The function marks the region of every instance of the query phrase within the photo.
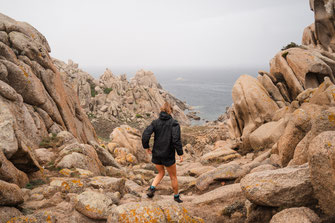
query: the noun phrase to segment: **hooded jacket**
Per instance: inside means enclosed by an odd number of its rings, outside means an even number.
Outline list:
[[[144,131],[142,137],[142,142],[143,148],[148,149],[149,147],[149,141],[153,132],[154,134],[154,144],[152,152],[152,156],[155,158],[168,160],[175,159],[175,150],[179,156],[183,155],[182,145],[181,140],[180,126],[177,120],[173,119],[172,116],[165,112],[161,112],[158,119],[154,120]]]

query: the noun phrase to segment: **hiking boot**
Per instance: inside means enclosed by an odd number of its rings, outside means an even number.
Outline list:
[[[154,196],[154,194],[156,190],[154,187],[150,187],[148,190],[147,196],[149,197],[147,198],[153,198]]]
[[[180,195],[178,194],[179,195],[174,195],[174,200],[179,203],[180,203],[184,202],[180,199]]]

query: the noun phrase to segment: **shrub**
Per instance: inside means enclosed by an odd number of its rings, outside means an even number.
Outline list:
[[[96,118],[96,116],[92,113],[87,113],[88,118],[91,119]]]
[[[53,132],[51,137],[49,136],[42,139],[42,141],[41,141],[39,146],[45,148],[55,148],[61,145],[62,143],[62,139],[56,136],[58,135],[54,133]]]
[[[282,48],[281,50],[286,50],[290,48],[299,47],[299,45],[295,44],[297,43],[292,42]]]
[[[138,118],[142,118],[144,117],[140,114],[136,114],[136,116],[134,117]]]
[[[96,86],[93,81],[88,79],[87,81],[90,85],[91,92],[91,96],[94,97],[98,94],[97,93],[95,89]]]
[[[114,89],[112,88],[104,88],[103,92],[106,94],[108,94]]]
[[[33,180],[26,184],[25,188],[29,189],[33,189],[41,185],[46,184],[46,182],[44,180],[40,179],[35,179],[37,180]]]

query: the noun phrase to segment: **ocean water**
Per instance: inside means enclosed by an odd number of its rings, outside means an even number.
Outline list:
[[[232,89],[235,82],[241,75],[246,74],[257,78],[258,70],[265,70],[261,67],[255,67],[251,68],[232,68],[210,69],[163,69],[161,68],[151,69],[154,73],[158,81],[162,86],[166,90],[179,99],[186,102],[186,103],[194,108],[194,111],[197,111],[202,120],[199,122],[191,122],[194,124],[200,124],[207,120],[212,121],[216,120],[219,116],[225,112],[227,107],[231,106],[232,102]],[[116,75],[126,73],[128,78],[130,78],[135,75],[136,69],[133,70],[129,69],[109,69]],[[92,69],[86,68],[85,71],[97,78],[102,74],[104,69]]]
[[[195,69],[173,70],[163,69],[154,71],[159,83],[161,83],[162,87],[178,98],[194,108],[198,113],[197,115],[203,119],[201,123],[206,120],[211,121],[215,120],[226,111],[226,107],[232,106],[232,89],[235,82],[242,74],[247,74],[256,77],[258,69],[254,68],[236,69],[231,68],[229,69]]]

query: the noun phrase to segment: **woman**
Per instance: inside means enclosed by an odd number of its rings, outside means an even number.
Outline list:
[[[179,203],[183,202],[180,198],[178,191],[178,184],[176,172],[176,168],[175,151],[176,151],[180,158],[180,162],[184,161],[183,160],[183,153],[181,140],[180,133],[180,127],[178,122],[171,116],[173,109],[169,103],[165,101],[165,104],[161,107],[161,111],[158,119],[154,120],[144,131],[142,137],[142,144],[144,149],[146,149],[147,153],[152,155],[152,161],[155,165],[158,172],[151,185],[147,194],[150,199],[154,196],[156,186],[160,183],[165,174],[165,167],[171,179],[171,183],[174,193],[174,200]],[[154,131],[154,144],[152,152],[149,146],[149,141],[151,136]]]

